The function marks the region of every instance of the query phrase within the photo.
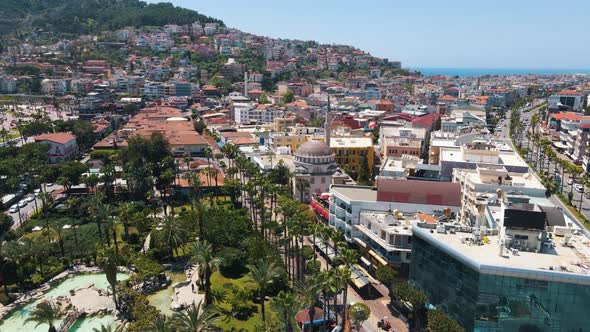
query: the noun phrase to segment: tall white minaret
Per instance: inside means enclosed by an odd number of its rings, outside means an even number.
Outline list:
[[[327,110],[325,120],[325,126],[324,124],[325,130],[325,138],[326,144],[329,148],[330,146],[330,137],[331,117],[330,98],[330,96],[328,92],[327,106]]]
[[[246,70],[244,73],[244,96],[247,97],[248,97],[248,73]]]

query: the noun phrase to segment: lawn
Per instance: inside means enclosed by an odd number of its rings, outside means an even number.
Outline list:
[[[246,320],[239,320],[234,318],[229,321],[219,321],[217,325],[225,331],[231,331],[233,327],[235,330],[244,329],[251,332],[255,330],[255,326],[262,326],[262,321],[260,311],[260,305],[251,301],[251,304],[256,307],[256,311]],[[252,287],[254,284],[251,278],[246,274],[234,277],[224,276],[219,272],[215,272],[211,278],[211,283],[213,291],[218,291],[222,290],[228,293],[228,289],[233,285],[241,287],[248,286]],[[270,301],[267,297],[266,305],[267,321],[272,319],[275,314],[270,307]],[[230,305],[222,302],[219,306],[225,309],[231,309]]]

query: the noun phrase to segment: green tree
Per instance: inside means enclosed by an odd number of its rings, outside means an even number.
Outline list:
[[[192,262],[197,264],[199,269],[203,269],[204,273],[205,297],[205,305],[209,306],[213,303],[212,299],[211,288],[211,277],[212,273],[218,269],[222,261],[218,257],[214,257],[212,245],[205,241],[201,240],[193,244],[191,250]]]
[[[279,321],[284,331],[288,332],[292,331],[294,324],[296,324],[294,317],[300,308],[300,304],[297,300],[296,294],[292,292],[280,291],[276,296],[272,298],[270,304],[272,309],[277,313]]]
[[[407,282],[405,283],[399,283],[394,286],[392,292],[394,297],[402,301],[408,302],[412,305],[413,313],[413,317],[416,323],[417,328],[421,328],[421,318],[419,315],[423,309],[425,304],[428,299],[426,295],[421,291],[417,289],[413,286]]]
[[[294,101],[294,95],[293,91],[289,90],[286,91],[281,97],[281,102],[285,104],[290,103]]]
[[[379,265],[376,270],[375,274],[377,279],[378,280],[384,285],[390,289],[392,289],[394,281],[398,277],[398,273],[396,270],[389,266]]]
[[[187,235],[185,227],[175,218],[171,216],[166,216],[163,220],[153,231],[155,240],[166,248],[172,258],[178,257],[178,248],[182,247],[187,241]]]
[[[124,325],[108,324],[107,325],[101,324],[100,328],[93,328],[93,332],[124,332],[125,328],[125,326]]]
[[[368,159],[366,155],[362,155],[360,161],[359,171],[358,176],[358,181],[357,181],[359,185],[372,185],[372,175],[371,177],[372,172],[369,168]]]
[[[167,317],[162,315],[158,315],[155,319],[151,320],[148,329],[149,332],[173,332],[177,331],[176,326],[175,328],[175,323],[172,319],[168,319]]]
[[[186,310],[182,312],[175,313],[172,319],[174,326],[178,331],[195,332],[200,332],[217,331],[215,324],[219,319],[219,315],[213,311],[211,307],[202,307],[202,303],[200,302],[195,306],[194,304]]]
[[[29,322],[37,322],[36,327],[43,324],[49,325],[48,332],[58,332],[54,325],[57,320],[64,314],[59,306],[59,305],[49,301],[41,301],[30,314],[30,315],[25,321],[25,325]]]
[[[368,306],[365,304],[360,302],[354,304],[350,306],[349,311],[350,316],[352,321],[355,326],[356,330],[360,332],[361,330],[362,323],[367,320],[370,316],[370,310]]]
[[[247,268],[249,269],[251,277],[258,287],[262,321],[264,322],[266,321],[265,300],[266,295],[265,292],[266,288],[272,283],[275,278],[279,277],[280,273],[280,270],[276,264],[266,259],[261,259],[254,265],[248,265]]]
[[[194,127],[197,132],[201,135],[202,135],[204,131],[207,126],[205,122],[201,119],[199,120],[194,122]]]
[[[108,282],[111,287],[113,294],[113,299],[116,307],[118,310],[119,306],[117,299],[117,255],[115,250],[111,247],[104,247],[99,251],[99,255],[98,262],[104,271]]]
[[[302,282],[298,282],[296,285],[297,293],[299,294],[301,302],[308,311],[308,317],[310,324],[314,321],[315,315],[316,304],[319,299],[321,291],[319,286],[312,278],[308,278]]]
[[[269,104],[270,102],[266,93],[262,93],[258,98],[258,102],[261,104]]]
[[[435,309],[436,310],[429,310],[427,315],[428,321],[428,330],[432,332],[463,332],[464,330],[458,323],[443,312]]]

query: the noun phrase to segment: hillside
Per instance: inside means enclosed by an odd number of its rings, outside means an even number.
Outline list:
[[[196,21],[204,23],[214,22],[223,25],[222,21],[200,14],[196,11],[174,6],[169,3],[150,4],[137,0],[1,0],[0,5],[0,33],[9,33],[19,29],[39,28],[51,31],[76,34],[93,33],[106,30],[115,30],[127,26],[160,26],[168,24],[189,24]]]

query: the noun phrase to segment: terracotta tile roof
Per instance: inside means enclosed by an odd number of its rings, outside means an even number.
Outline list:
[[[556,95],[569,95],[578,96],[582,96],[583,94],[582,92],[570,89],[566,89],[561,91]]]
[[[379,178],[377,182],[377,200],[384,202],[392,202],[416,204],[436,205],[443,206],[451,206],[456,207],[461,206],[461,189],[460,184],[447,182],[437,182],[413,180],[397,180],[393,179]]]
[[[439,98],[438,97],[438,101],[445,101],[452,102],[456,102],[458,99],[452,96],[448,95],[445,95],[443,96]]]
[[[431,113],[414,119],[412,121],[413,128],[414,127],[431,128],[436,121],[441,117],[441,115],[437,113]]]
[[[435,217],[431,215],[430,215],[420,212],[417,213],[417,218],[422,222],[428,223],[431,224],[436,224],[438,223],[438,219]]]
[[[45,134],[34,137],[35,142],[45,141],[56,142],[54,143],[65,144],[76,139],[76,137],[68,133],[60,132],[58,133],[53,133]]]
[[[552,117],[560,121],[565,119],[570,120],[580,120],[585,117],[583,115],[583,114],[571,112],[557,112],[559,113],[554,113],[550,115]]]

